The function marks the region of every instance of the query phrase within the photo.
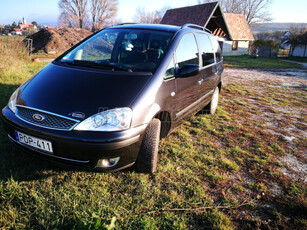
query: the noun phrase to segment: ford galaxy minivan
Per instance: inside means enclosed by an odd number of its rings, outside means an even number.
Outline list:
[[[203,109],[208,110],[211,114],[215,113],[222,84],[223,60],[218,42],[210,32],[196,25],[188,24],[181,27],[165,25],[145,25],[129,24],[106,28],[82,41],[57,58],[16,90],[12,95],[7,105],[2,111],[1,116],[10,141],[20,149],[53,162],[95,171],[115,171],[134,165],[139,172],[151,173],[156,171],[159,140],[173,131],[189,115]]]

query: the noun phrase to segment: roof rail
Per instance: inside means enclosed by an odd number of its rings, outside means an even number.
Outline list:
[[[211,34],[213,33],[208,29],[204,27],[194,24],[185,24],[180,28],[183,29],[188,27],[192,28],[196,28],[210,33]]]
[[[116,26],[125,25],[136,24],[138,23],[131,22],[127,22],[125,23],[121,23],[114,25]]]

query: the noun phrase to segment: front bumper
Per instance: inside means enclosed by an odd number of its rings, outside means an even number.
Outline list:
[[[1,117],[3,121],[5,130],[6,130],[11,141],[15,146],[24,151],[36,156],[56,163],[94,171],[113,171],[122,169],[133,165],[136,160],[146,126],[144,125],[124,131],[116,132],[102,132],[80,131],[64,131],[47,129],[32,125],[23,121],[16,117],[14,113],[6,107],[1,111]],[[17,141],[14,132],[15,130],[41,139],[51,141],[53,149],[53,154],[48,153],[41,150],[24,145]],[[97,163],[99,159],[115,158],[116,157],[120,157],[119,162],[113,167],[98,167]]]

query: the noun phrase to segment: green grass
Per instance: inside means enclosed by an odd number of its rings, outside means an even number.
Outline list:
[[[0,229],[224,229],[291,228],[302,229],[306,228],[307,195],[306,184],[292,180],[284,176],[279,170],[282,166],[278,159],[284,154],[292,151],[290,144],[283,139],[266,131],[262,123],[254,118],[260,112],[247,102],[251,97],[258,102],[263,110],[274,108],[275,112],[280,113],[271,103],[275,102],[286,108],[306,107],[306,92],[295,89],[275,87],[273,82],[254,82],[247,85],[236,83],[225,85],[222,91],[220,104],[216,114],[212,116],[199,113],[193,116],[172,134],[160,142],[159,153],[158,172],[153,175],[139,174],[132,169],[114,173],[93,173],[59,168],[51,163],[36,159],[14,148],[7,138],[5,131],[0,127]],[[10,95],[14,90],[45,65],[45,63],[32,63],[28,57],[21,52],[12,51],[5,56],[0,56],[0,107],[5,106]],[[306,148],[306,138],[295,139],[297,155]],[[288,114],[284,114],[280,124],[297,125]],[[270,189],[271,184],[277,184],[282,192],[274,197]],[[257,87],[262,87],[263,93],[256,91]],[[278,99],[285,98],[286,103]],[[294,105],[294,101],[301,102]]]
[[[293,61],[302,62],[307,62],[307,57],[284,57],[280,59]]]
[[[259,57],[258,59],[250,58],[250,56],[244,55],[242,56],[224,56],[224,66],[226,67],[239,68],[244,68],[265,69],[270,69],[291,68],[299,68],[300,66],[299,64],[293,63],[285,62],[278,58],[271,58]]]

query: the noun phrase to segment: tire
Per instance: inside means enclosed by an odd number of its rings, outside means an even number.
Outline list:
[[[158,151],[159,141],[160,137],[161,121],[158,119],[153,119],[148,125],[145,131],[145,132],[138,156],[136,162],[136,170],[141,173],[153,173],[155,172],[157,167]]]
[[[219,87],[216,87],[213,93],[210,103],[206,106],[204,107],[203,111],[207,114],[215,114],[217,106],[218,106],[219,96]]]

